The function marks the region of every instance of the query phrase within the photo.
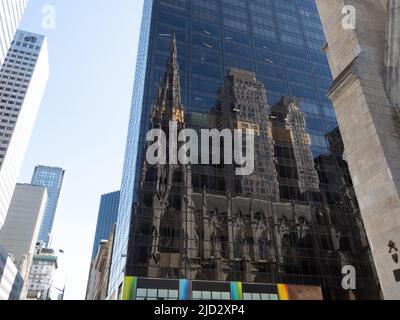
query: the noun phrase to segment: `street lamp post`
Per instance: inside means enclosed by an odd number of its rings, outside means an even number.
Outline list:
[[[66,287],[66,283],[64,283],[64,285],[63,289],[58,288],[54,286],[51,286],[51,288],[56,290],[60,292],[61,292],[61,300],[64,300],[65,289]]]

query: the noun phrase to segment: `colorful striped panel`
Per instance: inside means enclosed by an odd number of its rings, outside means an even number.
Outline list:
[[[240,282],[231,282],[230,286],[231,288],[231,299],[234,301],[238,301],[243,300],[243,292],[242,283]]]
[[[287,301],[290,300],[289,290],[289,286],[284,284],[278,284],[277,286],[278,288],[279,300]]]
[[[136,300],[137,281],[137,277],[125,277],[124,281],[123,294],[123,300],[126,301]]]
[[[184,301],[188,300],[192,300],[192,282],[188,280],[182,279],[179,283],[179,300],[183,300]]]

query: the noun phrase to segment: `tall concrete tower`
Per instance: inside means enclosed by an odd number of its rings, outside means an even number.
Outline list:
[[[9,49],[24,11],[29,0],[2,0],[0,3],[0,66],[2,65]]]
[[[45,37],[24,31],[18,31],[0,72],[0,229],[3,224],[7,213],[31,134],[46,86],[49,74],[47,43]]]

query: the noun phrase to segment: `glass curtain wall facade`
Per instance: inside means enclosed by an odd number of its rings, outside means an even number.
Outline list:
[[[92,261],[94,261],[98,252],[99,247],[101,241],[109,239],[113,227],[117,220],[118,211],[120,196],[120,191],[102,195],[101,198],[96,229],[92,253]]]
[[[110,281],[110,295],[121,298],[124,276],[156,278],[320,286],[326,298],[368,298],[377,292],[377,284],[368,244],[348,170],[333,108],[326,96],[332,81],[327,59],[321,51],[325,40],[314,0],[147,0],[145,4],[138,63],[121,193],[121,197]],[[253,129],[255,133],[255,171],[249,176],[235,176],[235,165],[148,166],[145,160],[147,131],[152,128],[165,128],[170,120],[178,121],[178,128],[205,129]],[[350,294],[341,289],[342,269],[346,265],[353,265],[357,271],[358,289]]]
[[[37,166],[34,171],[31,182],[32,185],[37,185],[42,186],[47,188],[48,192],[48,199],[45,211],[41,225],[38,239],[36,240],[39,242],[43,241],[45,245],[49,245],[51,240],[51,235],[56,213],[57,208],[62,187],[64,179],[65,170],[61,168],[45,166]]]

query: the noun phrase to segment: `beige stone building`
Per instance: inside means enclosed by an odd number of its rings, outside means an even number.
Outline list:
[[[115,225],[114,225],[111,232],[108,240],[103,240],[100,242],[98,251],[95,260],[91,264],[89,278],[86,295],[86,300],[106,300],[108,287],[110,269],[111,259],[115,233]]]
[[[45,187],[26,184],[17,184],[13,196],[6,220],[4,225],[0,232],[0,243],[6,252],[13,257],[16,266],[24,280],[24,285],[21,294],[21,299],[25,299],[28,289],[28,283],[31,266],[35,255],[35,249],[36,243],[39,233],[40,227],[48,197],[47,189]]]
[[[398,257],[400,246],[400,142],[399,94],[400,84],[399,78],[400,64],[399,50],[400,44],[400,0],[316,0],[325,31],[327,42],[325,48],[334,78],[334,83],[329,93],[335,107],[345,146],[347,158],[380,281],[384,299],[400,299],[400,265]],[[348,28],[350,21],[355,22],[354,28]]]

